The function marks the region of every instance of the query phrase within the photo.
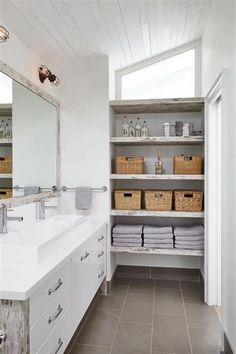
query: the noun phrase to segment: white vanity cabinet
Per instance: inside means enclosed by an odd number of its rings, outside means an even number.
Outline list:
[[[83,244],[79,248],[72,257],[72,309],[73,307],[72,316],[72,327],[74,331],[77,328],[78,324],[81,320],[93,298],[105,277],[105,241],[106,229],[104,225],[97,231]]]
[[[59,266],[43,283],[35,293],[33,293],[29,300],[29,330],[30,354],[60,354],[64,353],[65,349],[89,306],[106,275],[106,225],[104,224],[97,229],[86,238],[73,252],[70,257]]]

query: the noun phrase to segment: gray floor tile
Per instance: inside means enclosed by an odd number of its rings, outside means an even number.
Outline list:
[[[160,351],[170,353],[175,353],[188,354],[191,352],[186,323],[184,316],[162,315],[154,315],[153,340],[152,338],[153,346],[153,351]]]
[[[185,281],[181,281],[181,286],[184,298],[193,297],[199,298],[203,300],[204,296],[204,291],[202,283],[198,282]]]
[[[219,327],[219,323],[216,312],[215,312],[214,308],[209,306],[204,303],[200,299],[194,298],[185,298],[184,301],[186,312],[187,322],[189,327],[200,327],[205,328],[210,327],[215,328]]]
[[[151,278],[153,279],[157,279],[174,280],[199,281],[200,277],[200,273],[198,269],[192,269],[172,268],[164,268],[160,267],[158,268],[151,268]]]
[[[94,309],[88,317],[77,338],[76,343],[78,344],[82,344],[97,345],[101,346],[110,347],[114,338],[115,333],[118,323],[119,315],[119,311],[109,310],[98,310]]]
[[[154,300],[152,296],[142,295],[128,295],[125,302],[124,309],[122,314],[121,321],[126,321],[142,323],[147,323],[151,324],[152,322],[153,306],[153,300]]]
[[[133,266],[118,266],[116,272],[117,277],[133,278],[150,279],[150,267],[145,267],[139,266],[141,267]]]
[[[131,282],[128,292],[128,294],[145,295],[153,295],[154,293],[154,287],[155,285],[154,280],[146,279],[133,279]]]
[[[182,296],[180,290],[172,289],[156,289],[155,294],[154,313],[157,314],[167,314],[180,315],[184,316],[184,309],[183,305]]]
[[[111,354],[150,354],[151,338],[151,332],[152,326],[143,324],[125,323],[120,323],[112,351]]]
[[[72,352],[71,350],[70,354],[109,354],[109,348],[104,348],[95,346],[85,345],[81,345],[75,344],[73,347]]]
[[[156,286],[157,288],[174,289],[180,289],[180,282],[177,280],[172,280],[158,279],[160,280],[156,280]]]
[[[121,311],[124,301],[126,293],[127,293],[127,288],[125,287],[118,286],[114,286],[112,289],[111,295],[107,296],[101,296],[97,299],[95,307],[97,308],[95,309],[104,309],[117,310]]]
[[[218,329],[212,328],[214,329],[206,328],[189,328],[191,344],[192,344],[193,354],[219,354],[220,352],[220,343],[221,337],[220,330]]]
[[[131,281],[131,279],[129,278],[115,278],[113,282],[113,286],[129,286],[129,285]]]

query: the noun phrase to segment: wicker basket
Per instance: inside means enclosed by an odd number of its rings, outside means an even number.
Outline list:
[[[176,211],[184,211],[195,212],[202,211],[203,209],[203,192],[199,191],[181,190],[174,192],[175,208]]]
[[[172,191],[160,190],[148,190],[146,191],[145,192],[145,209],[147,210],[160,211],[168,211],[172,210],[172,203],[173,195]]]
[[[115,208],[115,209],[122,210],[140,210],[141,208],[141,190],[116,190],[115,192],[114,190]]]
[[[202,167],[203,163],[202,162],[203,160],[201,156],[191,156],[178,155],[174,156],[174,167],[173,165],[174,174],[202,174]]]
[[[143,174],[144,170],[144,158],[139,156],[117,156],[116,159],[116,173],[119,174]]]
[[[9,156],[5,157],[0,157],[0,173],[12,173],[12,157],[8,157]]]
[[[0,199],[7,199],[12,197],[12,189],[0,188]]]

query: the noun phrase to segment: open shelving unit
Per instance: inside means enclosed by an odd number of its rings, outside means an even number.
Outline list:
[[[10,138],[0,138],[0,156],[12,156],[12,139]],[[0,124],[3,119],[6,123],[10,120],[8,119],[12,120],[12,104],[0,104]],[[12,173],[0,173],[0,188],[4,188],[11,189],[12,187],[12,179],[13,177]]]
[[[187,225],[197,223],[204,223],[204,211],[198,212],[161,211],[133,210],[117,210],[113,208],[113,191],[116,189],[187,189],[204,190],[204,174],[200,175],[179,175],[173,174],[173,156],[178,154],[201,155],[204,157],[204,136],[177,137],[177,136],[163,137],[162,124],[167,121],[172,122],[180,120],[184,122],[193,122],[194,129],[204,131],[204,98],[183,98],[185,99],[145,100],[130,100],[110,101],[110,108],[111,129],[110,144],[111,167],[110,180],[111,199],[110,222],[111,229],[115,223],[139,224],[172,225]],[[164,249],[140,247],[115,247],[111,245],[110,250],[113,254],[126,256],[125,260],[125,264],[129,264],[129,256],[134,257],[138,255],[151,255],[156,257],[163,256],[167,256],[167,264],[169,257],[174,256],[181,257],[181,264],[183,265],[186,256],[196,258],[199,266],[203,259],[204,251],[200,250]],[[116,174],[114,168],[114,160],[117,155],[136,156],[144,156],[145,162],[145,167],[144,174]],[[135,122],[137,117],[147,121],[150,136],[146,137],[121,137],[121,127],[123,120],[125,114],[128,120]],[[154,162],[156,161],[157,149],[158,149],[166,170],[164,175],[154,175]]]

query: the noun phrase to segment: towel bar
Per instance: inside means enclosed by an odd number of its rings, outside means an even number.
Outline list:
[[[105,192],[107,191],[107,187],[105,186],[103,186],[99,188],[92,188],[92,191],[97,192]],[[68,187],[63,185],[60,189],[59,187],[59,191],[64,191],[62,192],[70,191],[74,191],[77,189],[75,188],[68,188]]]

